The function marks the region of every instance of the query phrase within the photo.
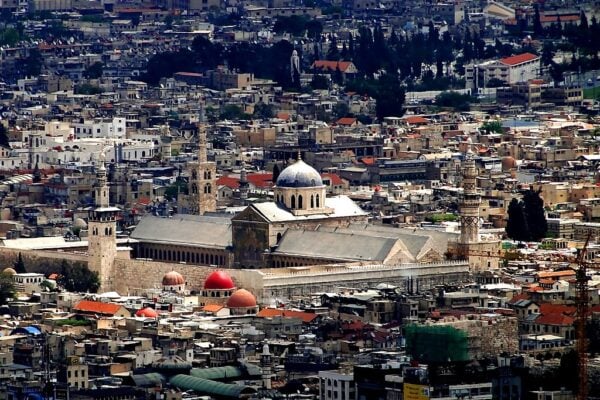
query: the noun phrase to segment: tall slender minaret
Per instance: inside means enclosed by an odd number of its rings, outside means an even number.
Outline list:
[[[207,212],[215,212],[217,207],[216,197],[218,188],[216,182],[216,163],[208,161],[207,155],[206,132],[205,127],[200,127],[199,132],[199,143],[198,162],[193,162],[189,163],[190,177],[188,190],[189,192],[189,208],[191,214],[195,214],[202,215]]]
[[[461,228],[460,237],[460,243],[464,245],[466,244],[479,242],[479,208],[481,203],[481,199],[477,189],[477,169],[475,164],[474,155],[471,148],[472,144],[470,138],[467,143],[468,147],[465,154],[465,158],[462,167],[463,172],[462,181],[463,193],[459,203]]]
[[[244,205],[246,204],[248,197],[249,187],[249,183],[247,177],[247,172],[245,168],[246,167],[243,167],[240,174],[239,188],[240,202]]]
[[[100,155],[100,164],[97,170],[96,176],[97,180],[94,190],[95,194],[95,205],[94,209],[90,211],[88,218],[88,268],[92,271],[97,272],[99,277],[101,291],[109,291],[114,289],[114,261],[117,254],[116,237],[116,217],[119,209],[109,205],[109,188],[107,182],[107,177],[103,154]]]
[[[266,342],[263,346],[263,349],[260,360],[260,364],[262,371],[262,381],[264,389],[271,389],[272,369],[272,360],[269,348],[269,346]]]

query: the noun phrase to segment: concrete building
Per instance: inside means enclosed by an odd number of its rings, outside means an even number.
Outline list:
[[[319,400],[351,400],[355,398],[354,378],[352,373],[341,373],[337,371],[319,371]]]
[[[525,82],[531,79],[537,78],[540,72],[540,57],[530,53],[525,53],[497,60],[476,64],[465,65],[465,70],[466,88],[470,89],[485,88],[490,80],[498,80],[508,85],[518,82]]]

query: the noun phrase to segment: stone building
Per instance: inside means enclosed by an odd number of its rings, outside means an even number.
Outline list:
[[[112,286],[112,280],[114,276],[114,261],[117,256],[116,227],[116,216],[120,209],[109,206],[109,194],[103,157],[97,172],[97,183],[95,189],[95,203],[96,207],[90,212],[88,220],[88,251],[89,257],[88,266],[90,270],[98,273],[101,288],[107,288]]]
[[[191,214],[203,215],[207,212],[212,212],[216,211],[217,203],[217,180],[216,163],[208,161],[207,155],[206,130],[201,128],[199,132],[199,142],[198,161],[188,163],[189,176],[188,193],[188,212]]]
[[[239,267],[254,268],[263,266],[267,264],[268,252],[276,246],[288,229],[314,229],[319,226],[347,226],[352,222],[367,222],[368,215],[346,196],[326,197],[326,188],[318,172],[299,158],[296,162],[282,171],[277,180],[274,190],[275,201],[252,204],[232,219],[232,237],[235,265]]]

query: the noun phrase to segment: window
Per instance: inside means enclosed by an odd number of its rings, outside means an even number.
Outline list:
[[[303,199],[302,195],[299,195],[298,198],[298,208],[301,209],[303,208]]]
[[[291,202],[290,204],[292,209],[294,209],[296,206],[296,199],[295,195],[292,195],[291,198]]]

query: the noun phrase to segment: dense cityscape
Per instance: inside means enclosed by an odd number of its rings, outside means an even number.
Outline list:
[[[127,400],[131,399],[482,400],[600,400],[600,38],[600,5],[597,1],[439,0],[0,0],[0,400],[64,399]]]

